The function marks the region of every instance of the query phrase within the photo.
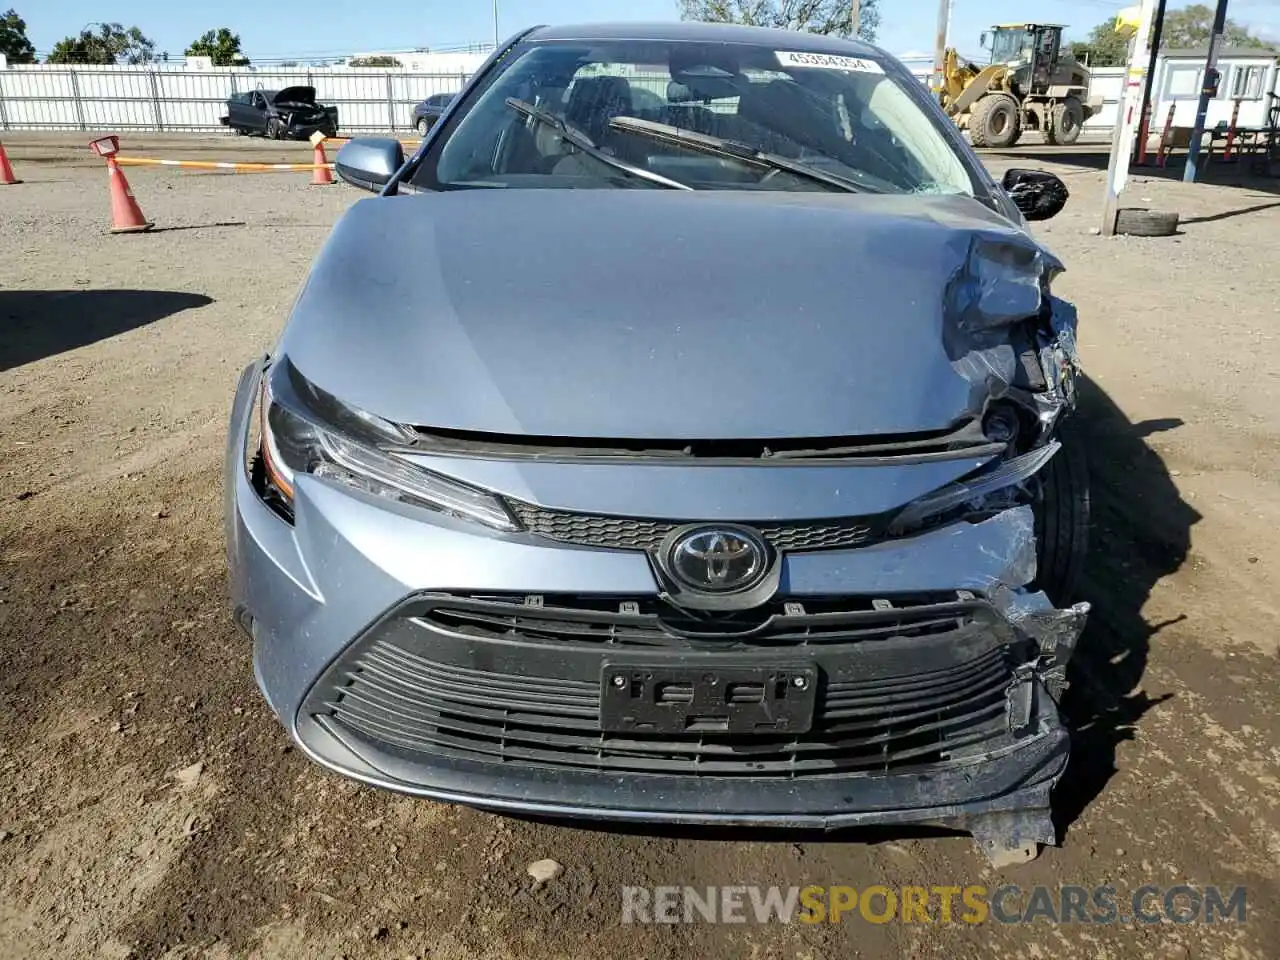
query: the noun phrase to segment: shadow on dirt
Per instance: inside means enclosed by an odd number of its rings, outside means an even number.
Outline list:
[[[1258,204],[1235,210],[1209,215],[1181,219],[1181,223],[1186,224],[1213,222],[1272,209],[1280,206],[1280,201]]]
[[[115,336],[183,311],[213,303],[212,299],[204,295],[178,291],[85,289],[81,290],[20,291],[0,291],[0,372]]]
[[[1071,686],[1064,700],[1064,712],[1074,735],[1070,765],[1054,794],[1054,811],[1060,839],[1115,773],[1116,746],[1132,738],[1135,724],[1151,708],[1168,697],[1152,698],[1140,689],[1153,637],[1169,623],[1149,623],[1141,612],[1156,582],[1180,568],[1189,550],[1191,528],[1202,516],[1183,500],[1160,456],[1143,441],[1146,436],[1182,425],[1179,419],[1165,419],[1133,423],[1097,384],[1085,377],[1080,386],[1077,422],[1089,449],[1092,508],[1091,541],[1081,594],[1093,605],[1088,624],[1068,673]]]
[[[151,233],[162,233],[182,231],[216,229],[246,227],[247,221],[222,221],[200,224],[195,224],[166,227],[156,227]]]

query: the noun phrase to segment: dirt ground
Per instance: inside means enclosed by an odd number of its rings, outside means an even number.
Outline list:
[[[306,268],[337,214],[362,195],[345,186],[311,187],[305,175],[233,175],[130,169],[135,194],[158,228],[150,235],[110,236],[105,171],[76,138],[12,134],[4,141],[22,185],[0,188],[0,957],[11,958],[649,957],[1260,958],[1280,956],[1280,672],[1276,671],[1280,590],[1280,182],[1238,183],[1235,168],[1213,167],[1215,187],[1157,178],[1133,185],[1129,200],[1182,211],[1182,234],[1161,240],[1096,237],[1105,157],[1082,149],[987,156],[993,168],[1040,165],[1061,173],[1074,193],[1065,213],[1038,231],[1069,266],[1057,289],[1080,306],[1084,419],[1092,456],[1095,519],[1085,595],[1095,608],[1072,674],[1067,706],[1076,739],[1070,770],[1055,795],[1061,842],[1027,866],[992,872],[966,838],[938,831],[857,831],[825,837],[702,831],[614,831],[515,819],[405,798],[348,783],[308,762],[290,745],[253,686],[248,645],[231,623],[225,593],[220,466],[231,394],[240,367],[273,343]],[[1247,921],[1217,924],[868,924],[622,925],[622,885],[1007,884],[1114,884],[1122,900],[1143,884],[1247,887]],[[302,159],[308,146],[250,144],[220,138],[131,138],[132,155]],[[544,857],[564,864],[562,876],[535,887],[525,867]]]

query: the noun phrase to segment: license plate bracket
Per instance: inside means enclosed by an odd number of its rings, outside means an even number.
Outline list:
[[[817,667],[775,664],[687,666],[625,660],[609,660],[601,667],[600,728],[607,733],[654,734],[699,734],[781,735],[805,733],[813,723],[818,675]]]

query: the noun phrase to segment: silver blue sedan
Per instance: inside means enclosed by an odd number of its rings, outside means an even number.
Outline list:
[[[337,154],[338,175],[378,194],[356,202],[339,220],[308,274],[275,349],[245,371],[233,406],[227,464],[227,545],[236,618],[251,637],[258,684],[290,736],[317,762],[366,783],[447,801],[566,817],[831,828],[872,823],[939,823],[969,831],[997,864],[1027,858],[1055,838],[1049,804],[1069,751],[1057,704],[1088,607],[1071,596],[1085,546],[1088,488],[1071,421],[1077,365],[1074,309],[1050,291],[1062,264],[1028,232],[1027,221],[1053,216],[1068,198],[1056,176],[1017,169],[996,184],[916,79],[875,46],[805,34],[691,24],[541,27],[517,35],[488,61],[412,157],[393,140],[353,140]]]

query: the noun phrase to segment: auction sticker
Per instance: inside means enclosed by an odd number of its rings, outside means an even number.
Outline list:
[[[829,69],[884,74],[884,69],[875,60],[837,55],[807,52],[775,51],[780,64],[784,66]]]

